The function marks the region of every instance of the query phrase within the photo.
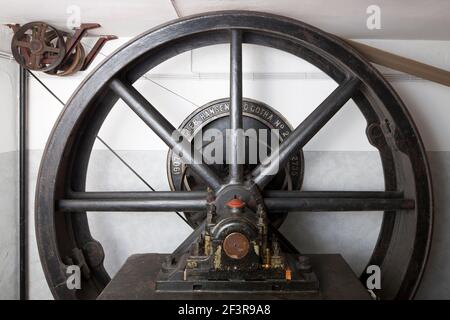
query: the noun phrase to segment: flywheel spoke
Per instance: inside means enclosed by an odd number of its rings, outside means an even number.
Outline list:
[[[402,192],[384,192],[362,191],[312,191],[308,192],[304,191],[295,191],[289,192],[276,191],[265,193],[266,197],[264,200],[265,204],[269,210],[298,211],[312,211],[316,212],[323,211],[384,211],[407,210],[414,209],[415,205],[415,201],[410,199],[404,199]]]
[[[281,211],[389,211],[414,209],[415,204],[414,200],[404,198],[402,192],[350,191],[265,191],[263,199],[268,210]],[[57,208],[62,211],[76,212],[85,211],[175,211],[179,210],[185,212],[201,210],[205,210],[207,204],[206,200],[207,192],[169,191],[159,191],[157,192],[78,192],[69,194],[66,199],[62,199],[57,202]]]
[[[160,191],[156,192],[79,192],[70,194],[68,198],[57,201],[57,209],[63,212],[105,211],[131,211],[135,212],[142,211],[182,211],[186,212],[200,210],[204,210],[206,206],[206,200],[205,193],[201,192],[183,192]]]
[[[153,130],[169,147],[174,153],[183,158],[184,161],[189,164],[191,169],[195,172],[214,190],[220,189],[221,185],[220,178],[207,165],[203,163],[202,156],[196,153],[196,150],[191,151],[190,144],[181,143],[182,136],[163,115],[132,86],[123,82],[118,79],[113,79],[110,84],[111,89]]]
[[[360,81],[356,78],[350,78],[340,85],[299,125],[279,147],[278,152],[274,152],[259,165],[254,169],[251,175],[254,182],[258,185],[260,189],[263,189],[286,163],[295,151],[303,146],[314,137],[314,136],[340,109],[352,96],[358,88]]]
[[[243,135],[241,135],[243,127],[242,93],[242,32],[234,28],[231,32],[230,59],[230,134],[230,146],[229,150],[230,154],[230,176],[229,178],[231,182],[240,183],[243,181],[243,163],[240,163],[239,158],[243,151]]]

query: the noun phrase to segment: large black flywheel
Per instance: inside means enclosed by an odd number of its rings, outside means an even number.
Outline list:
[[[55,299],[95,299],[111,279],[103,266],[104,256],[102,245],[91,236],[86,211],[184,211],[193,228],[201,224],[206,210],[207,196],[212,193],[220,200],[231,191],[250,197],[257,195],[269,212],[277,212],[281,216],[287,212],[322,211],[383,211],[383,220],[378,240],[368,265],[380,265],[382,286],[376,293],[382,299],[408,299],[413,298],[422,277],[430,246],[433,209],[431,183],[426,154],[417,130],[402,101],[378,71],[351,47],[338,38],[299,21],[264,13],[236,11],[226,11],[193,16],[174,21],[142,34],[119,49],[92,72],[80,86],[68,102],[49,139],[42,161],[37,185],[36,206],[36,232],[41,260],[48,283]],[[123,100],[171,149],[177,146],[178,137],[174,136],[175,128],[159,113],[157,109],[131,85],[151,69],[170,58],[189,50],[222,43],[231,43],[230,98],[212,103],[228,103],[228,110],[206,125],[222,127],[228,123],[231,131],[254,126],[273,128],[270,122],[243,110],[243,102],[273,109],[258,102],[242,98],[242,44],[252,44],[279,49],[297,56],[316,66],[337,82],[338,86],[297,128],[291,130],[282,141],[278,152],[270,155],[270,162],[249,166],[234,164],[221,169],[204,163],[194,163],[182,169],[182,178],[170,177],[173,191],[157,192],[85,192],[86,174],[94,141],[106,117],[118,99]],[[301,149],[334,115],[350,98],[354,101],[367,121],[367,137],[370,143],[378,149],[383,167],[385,191],[301,191],[301,180],[304,168]],[[83,275],[81,290],[67,289],[67,265],[79,264]],[[170,154],[168,166],[170,172],[174,168]],[[281,223],[276,217],[271,220],[275,227]],[[281,164],[273,175],[273,163]]]

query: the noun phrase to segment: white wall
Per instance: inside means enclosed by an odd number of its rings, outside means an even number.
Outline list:
[[[4,58],[0,58],[0,93],[1,99],[0,110],[1,114],[0,121],[0,152],[9,152],[17,150],[18,137],[17,136],[17,123],[18,92],[17,88],[18,78],[18,69],[15,62]]]
[[[244,70],[245,74],[244,91],[245,96],[261,100],[276,108],[286,116],[294,127],[337,85],[324,74],[311,65],[288,54],[272,49],[244,45]],[[228,96],[228,51],[225,45],[220,45],[182,54],[165,63],[149,73],[146,79],[140,79],[135,86],[157,106],[161,106],[161,110],[176,126],[196,107],[215,99]],[[450,94],[448,87],[422,80],[418,80],[398,72],[381,68],[406,103],[420,130],[427,149],[431,151],[450,151],[450,127],[446,124]],[[306,150],[374,150],[358,133],[364,130],[365,123],[353,103],[349,102],[318,136],[306,146]],[[115,148],[126,150],[159,149],[163,146],[127,108],[123,103],[119,103],[118,110],[113,111],[102,134]],[[43,149],[48,135],[61,109],[61,105],[38,84],[35,80],[31,78],[30,99],[32,105],[30,112],[30,149]],[[367,40],[366,42],[383,49],[441,67],[450,70],[450,41]],[[60,78],[38,73],[39,78],[64,101],[67,100],[87,73],[82,73],[72,77]],[[104,51],[107,55],[127,38],[108,44]],[[189,100],[189,102],[158,86],[162,85]],[[123,132],[130,133],[131,139],[121,136],[122,130],[116,127],[119,122]],[[104,58],[99,56],[97,62]]]
[[[19,257],[18,252],[18,193],[17,140],[18,90],[18,70],[16,62],[0,56],[0,166],[0,299],[17,299],[19,295],[18,288],[19,271],[18,264]],[[1,35],[0,37],[0,43],[3,43]]]

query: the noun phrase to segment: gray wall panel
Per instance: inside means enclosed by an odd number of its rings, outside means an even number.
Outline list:
[[[18,243],[19,239],[18,230],[18,170],[17,166],[18,160],[18,156],[17,152],[0,153],[0,300],[5,299],[19,299],[19,258]]]

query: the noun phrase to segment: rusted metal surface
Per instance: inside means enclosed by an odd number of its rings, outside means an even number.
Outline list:
[[[67,58],[56,67],[51,70],[45,72],[51,75],[66,76],[71,75],[78,71],[82,68],[84,62],[85,56],[85,51],[83,45],[80,43],[78,43],[71,53],[67,54]],[[71,41],[71,37],[68,35],[66,35],[66,41]]]
[[[71,75],[79,71],[86,70],[98,54],[106,42],[118,38],[115,36],[109,35],[100,37],[94,46],[87,55],[81,41],[83,37],[87,34],[88,30],[99,28],[101,24],[93,23],[84,23],[79,26],[72,35],[66,32],[60,31],[44,22],[31,22],[21,27],[20,25],[8,25],[14,32],[14,36],[12,40],[11,47],[13,55],[17,62],[25,68],[30,70],[43,71],[51,75],[66,76]]]
[[[101,36],[89,52],[85,58],[82,65],[81,64],[80,70],[83,71],[87,69],[91,64],[103,47],[108,41],[117,39],[117,36],[109,35],[105,35],[107,36]]]
[[[234,259],[240,259],[246,256],[249,250],[250,245],[248,239],[242,234],[238,232],[234,232],[226,236],[223,243],[223,248],[227,256]]]
[[[17,62],[25,68],[30,70],[43,71],[53,70],[55,68],[63,61],[66,53],[66,49],[64,39],[60,32],[53,27],[44,22],[31,22],[20,27],[17,25],[12,26],[13,31],[15,31],[11,44],[11,50],[13,55]]]

